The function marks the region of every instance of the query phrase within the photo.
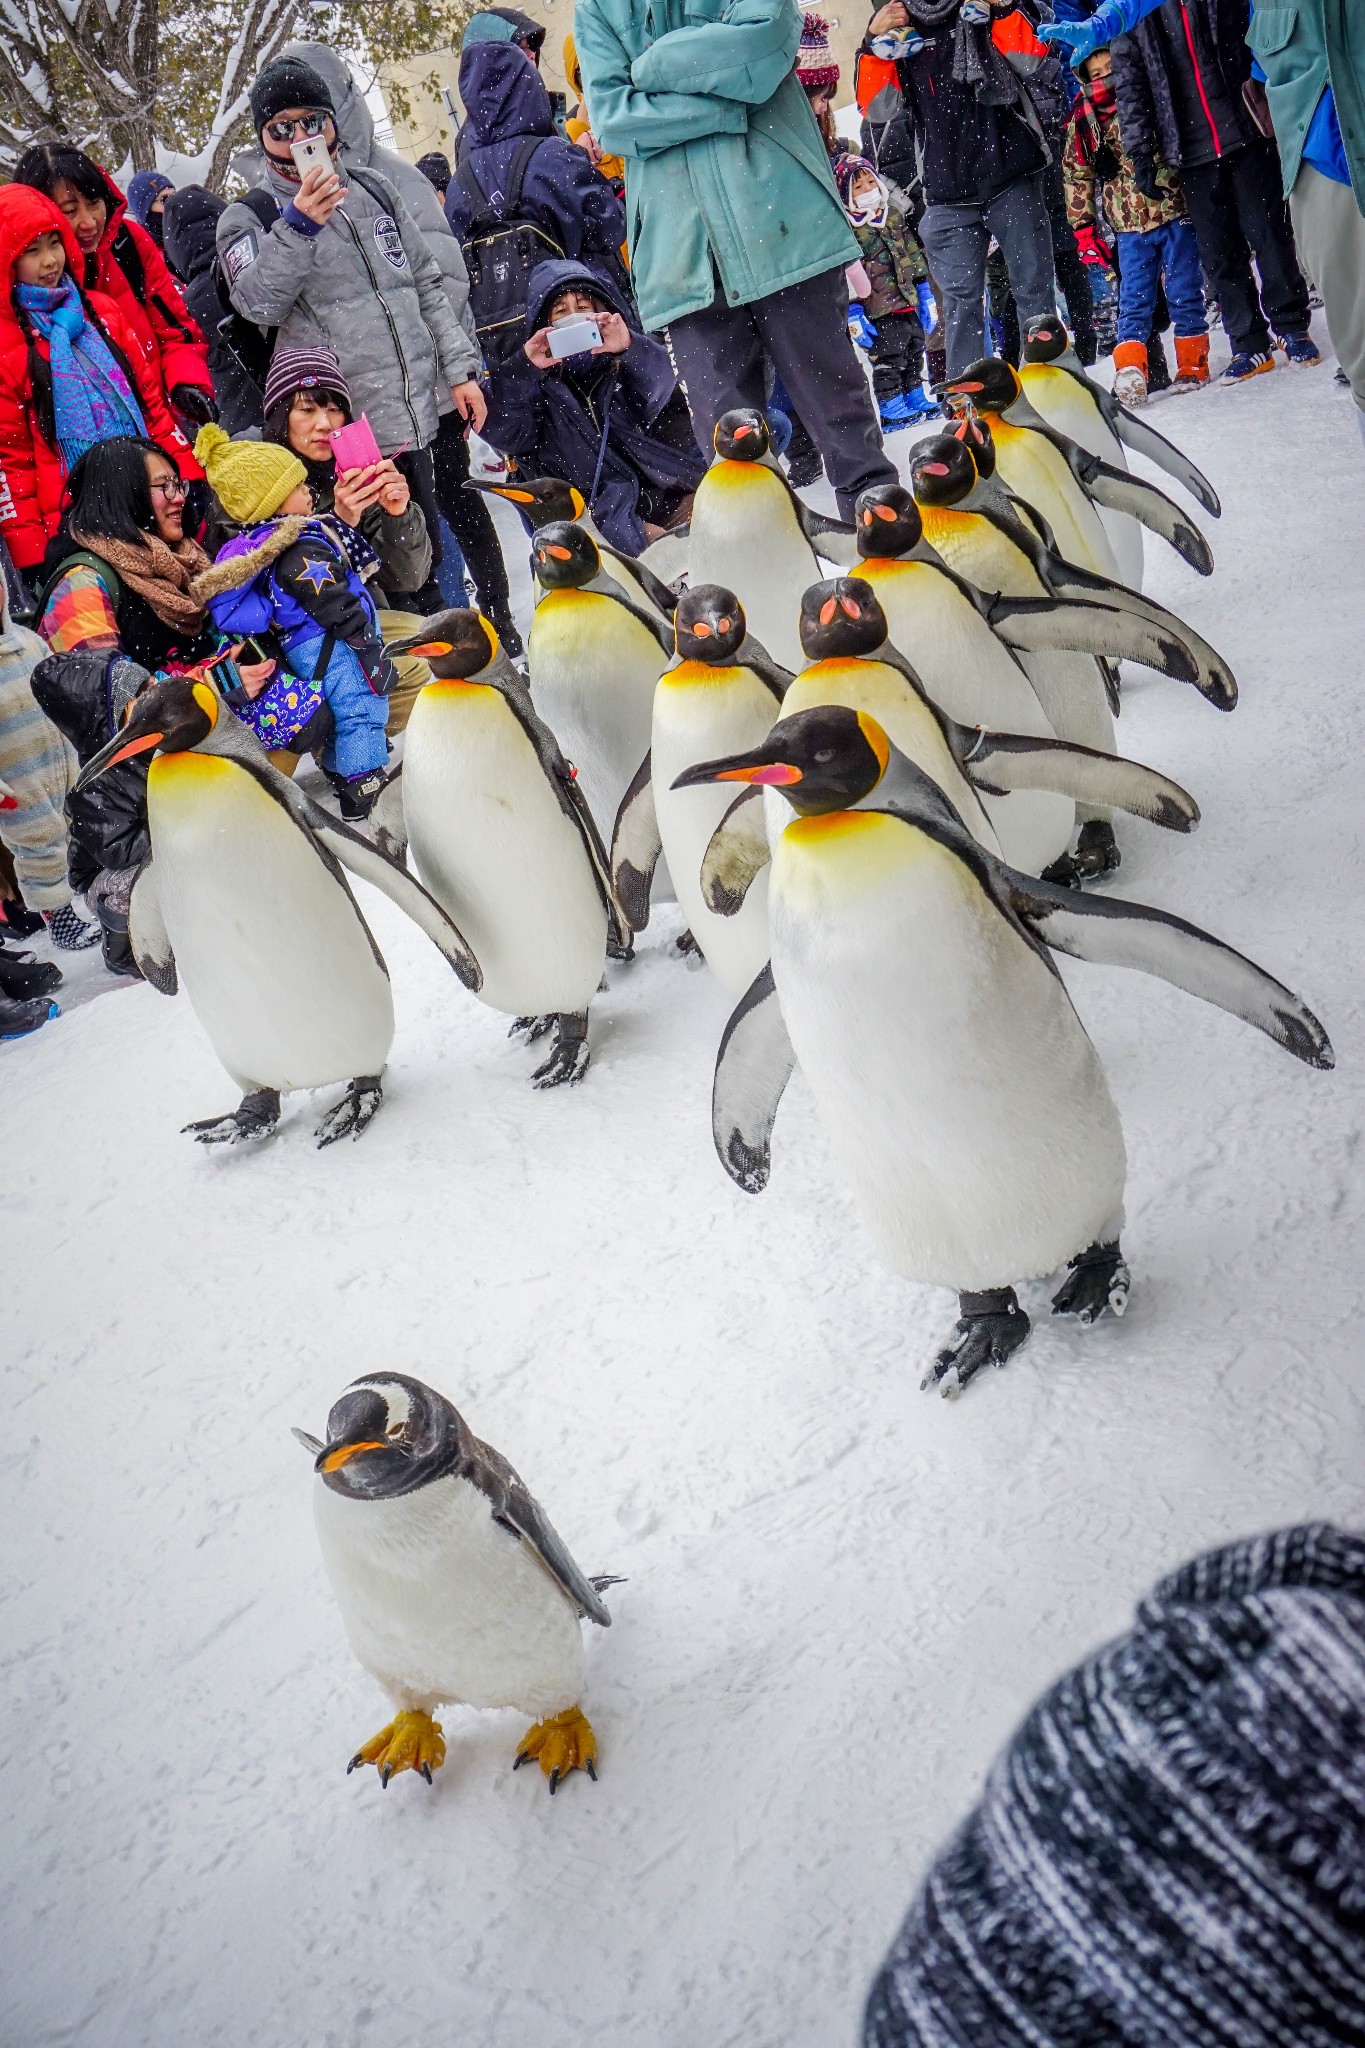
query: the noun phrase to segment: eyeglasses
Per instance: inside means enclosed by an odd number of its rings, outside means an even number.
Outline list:
[[[183,498],[188,490],[188,483],[180,477],[169,476],[153,480],[149,486],[151,491],[158,494],[167,502]]]
[[[296,134],[309,138],[320,136],[324,132],[329,116],[323,111],[312,111],[293,117],[275,119],[266,124],[264,130],[265,135],[282,144],[289,144]]]

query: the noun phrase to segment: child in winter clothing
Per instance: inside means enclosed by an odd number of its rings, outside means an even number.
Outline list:
[[[229,696],[232,707],[268,749],[312,749],[324,704],[334,729],[321,750],[321,764],[339,793],[344,818],[363,819],[378,792],[388,752],[385,727],[394,671],[382,647],[374,602],[366,590],[365,573],[378,559],[360,531],[314,513],[304,465],[291,450],[271,443],[232,440],[211,424],[200,431],[196,452],[227,515],[246,529],[222,549],[212,567],[195,579],[191,595],[205,604],[216,625],[233,642],[250,637],[282,658],[282,666],[256,695]]]
[[[862,307],[864,324],[871,329],[872,382],[884,431],[937,415],[938,407],[923,389],[925,338],[921,315],[933,301],[925,255],[911,225],[909,200],[901,190],[882,177],[867,159],[847,153],[835,162],[835,177],[870,285]]]
[[[43,916],[55,945],[74,951],[99,942],[99,928],[74,911],[69,880],[65,803],[78,774],[74,752],[35,700],[30,683],[31,671],[50,653],[46,643],[35,634],[11,622],[5,585],[0,579],[0,841],[11,854],[26,908]]]
[[[1132,161],[1122,147],[1109,49],[1100,49],[1082,65],[1084,86],[1067,132],[1064,162],[1068,215],[1084,258],[1091,261],[1100,242],[1101,211],[1116,233],[1120,286],[1113,393],[1123,404],[1144,404],[1148,394],[1147,340],[1152,331],[1158,286],[1163,279],[1176,339],[1177,370],[1174,389],[1192,389],[1208,381],[1208,330],[1197,241],[1176,174],[1163,163],[1156,167],[1154,198],[1140,188]]]

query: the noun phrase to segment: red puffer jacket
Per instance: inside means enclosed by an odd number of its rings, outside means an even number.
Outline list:
[[[156,243],[143,227],[126,216],[126,197],[101,166],[101,174],[108,188],[108,218],[98,249],[73,271],[89,290],[98,291],[113,301],[147,359],[152,363],[168,396],[178,384],[194,385],[213,395],[206,341],[190,313]],[[131,269],[134,280],[141,271],[142,285],[140,294],[128,274]]]
[[[11,184],[0,189],[0,532],[17,567],[28,572],[41,563],[47,544],[58,527],[67,477],[59,450],[46,442],[36,418],[29,355],[30,335],[20,322],[12,295],[18,257],[37,237],[54,229],[63,233],[69,275],[81,276],[81,254],[65,217],[51,200],[29,187]],[[158,375],[113,300],[98,292],[87,293],[88,311],[128,364],[149,437],[161,445],[187,478],[203,474],[171,416]],[[31,343],[41,360],[49,360],[49,343],[34,336]]]

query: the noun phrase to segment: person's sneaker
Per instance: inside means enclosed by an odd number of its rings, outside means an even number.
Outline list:
[[[804,448],[797,454],[788,457],[787,475],[790,483],[794,489],[801,489],[816,484],[823,476],[823,464],[817,448],[812,441],[808,448]]]
[[[1280,345],[1290,363],[1302,366],[1315,366],[1322,362],[1321,353],[1309,333],[1305,331],[1280,337]]]
[[[884,432],[895,431],[906,427],[909,423],[906,398],[899,394],[879,403],[879,420]]]
[[[361,823],[368,819],[370,811],[387,779],[385,770],[376,770],[362,777],[341,784],[338,791],[340,816],[348,823]]]
[[[1276,366],[1273,352],[1267,351],[1240,351],[1234,354],[1220,376],[1219,382],[1238,383],[1274,370]]]
[[[937,400],[918,386],[912,391],[902,394],[902,404],[904,408],[904,419],[907,424],[940,417],[942,409]]]
[[[42,1025],[59,1014],[59,1005],[43,997],[16,1002],[0,996],[0,1040],[16,1039],[39,1029]]]
[[[49,915],[47,922],[48,936],[54,948],[71,951],[87,950],[100,944],[102,935],[101,928],[97,920],[84,920],[71,902]]]
[[[1118,369],[1115,375],[1112,388],[1114,397],[1119,403],[1129,407],[1141,406],[1147,402],[1148,394],[1147,380],[1141,369],[1132,364]]]
[[[21,953],[0,947],[0,996],[17,1001],[23,1001],[50,994],[63,980],[61,970],[55,963],[36,960],[31,953]]]

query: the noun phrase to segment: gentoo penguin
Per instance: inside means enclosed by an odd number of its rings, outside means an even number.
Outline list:
[[[1127,468],[1125,447],[1146,457],[1181,484],[1212,517],[1222,516],[1219,498],[1211,483],[1181,450],[1122,405],[1109,390],[1088,377],[1060,319],[1043,317],[1031,323],[1019,373],[1028,399],[1052,426],[1116,468]]]
[[[698,585],[682,595],[674,615],[678,663],[661,676],[655,693],[651,749],[622,804],[613,841],[612,868],[618,895],[634,929],[642,930],[648,919],[651,877],[662,848],[689,928],[711,969],[734,996],[743,993],[767,957],[766,878],[760,877],[734,916],[719,916],[707,905],[700,879],[705,852],[731,804],[731,795],[712,789],[676,790],[675,778],[698,761],[757,744],[776,720],[792,678],[747,631],[744,611],[734,593],[717,585]]]
[[[515,1766],[537,1760],[554,1793],[564,1776],[579,1768],[595,1779],[596,1738],[582,1708],[585,1672],[581,1617],[608,1628],[612,1619],[599,1594],[614,1578],[587,1579],[510,1463],[476,1437],[451,1403],[424,1383],[400,1373],[376,1373],[351,1384],[329,1412],[325,1445],[301,1429],[293,1433],[315,1459],[314,1517],[324,1563],[352,1651],[394,1703],[395,1718],[356,1752],[347,1770],[374,1763],[384,1786],[401,1770],[418,1770],[428,1781],[445,1760],[445,1740],[433,1712],[441,1704],[518,1709],[536,1720],[518,1747]]]
[[[531,689],[536,708],[579,771],[582,788],[603,841],[609,843],[620,804],[650,744],[653,697],[662,662],[673,654],[671,630],[647,613],[602,571],[596,544],[579,524],[553,521],[536,532],[532,546],[533,569],[545,595],[533,614],[528,644]]]
[[[716,584],[736,592],[751,630],[779,663],[793,669],[802,665],[797,625],[802,593],[822,573],[818,556],[847,566],[854,558],[852,526],[812,511],[796,494],[771,453],[767,423],[758,409],[738,408],[724,414],[714,429],[715,458],[695,492],[691,523],[690,580],[693,585]]]
[[[347,1080],[347,1093],[317,1128],[320,1146],[364,1130],[382,1101],[381,1076],[394,1032],[388,970],[345,879],[343,866],[389,896],[443,952],[467,988],[479,990],[479,962],[448,915],[402,867],[325,810],[271,766],[257,740],[200,677],[179,675],[156,679],[134,699],[119,733],[86,765],[76,787],[83,790],[114,764],[157,749],[146,781],[151,854],[131,892],[130,939],[142,975],[163,994],[175,995],[180,977],[220,1060],[244,1094],[237,1111],[186,1126],[201,1144],[266,1138],[278,1124],[281,1091]]]
[[[580,524],[596,545],[603,572],[622,586],[628,597],[665,624],[671,617],[677,599],[671,589],[642,562],[613,548],[597,527],[578,488],[561,479],[547,477],[528,479],[517,476],[501,483],[470,478],[464,488],[495,496],[513,505],[528,522],[534,534],[550,523],[571,522]]]
[[[985,591],[1011,598],[1095,600],[1155,628],[1167,645],[1168,659],[1161,663],[1164,672],[1192,682],[1218,709],[1233,709],[1237,685],[1225,663],[1198,634],[1153,600],[1060,558],[1023,524],[980,502],[975,460],[970,447],[950,434],[918,444],[911,456],[911,486],[922,517],[925,539],[953,570]],[[1102,751],[1114,750],[1112,681],[1103,659],[1056,652],[1041,655],[1020,651],[1020,659],[1059,738]],[[1116,869],[1120,858],[1109,817],[1086,807],[1077,849],[1051,878],[1077,880]],[[1178,656],[1182,648],[1189,662],[1183,667]]]
[[[1049,426],[1027,400],[1017,372],[1003,358],[983,358],[946,386],[948,401],[968,399],[992,431],[997,472],[1010,489],[1034,504],[1053,528],[1056,549],[1065,559],[1119,582],[1123,580],[1098,512],[1103,507],[1128,515],[1162,536],[1202,576],[1212,573],[1213,556],[1203,535],[1173,501],[1154,486],[1096,458],[1070,438]]]
[[[553,1031],[550,1055],[532,1078],[538,1089],[579,1081],[589,1065],[588,1008],[601,980],[607,943],[619,951],[630,938],[613,897],[606,854],[571,765],[533,708],[525,682],[500,646],[494,628],[476,610],[454,609],[425,620],[422,629],[387,650],[424,656],[435,678],[417,695],[406,730],[404,759],[382,792],[371,821],[377,837],[387,831],[394,798],[401,799],[405,834],[422,881],[460,926],[483,969],[480,1001],[517,1019],[512,1029],[534,1039]]]
[[[864,1218],[889,1263],[906,1278],[959,1291],[960,1321],[925,1378],[955,1395],[986,1362],[1004,1363],[1030,1329],[1012,1283],[1068,1267],[1052,1308],[1086,1322],[1126,1306],[1130,1278],[1119,1245],[1126,1166],[1120,1123],[1097,1055],[1047,949],[1107,964],[1137,966],[1246,1019],[1312,1067],[1330,1068],[1334,1054],[1319,1022],[1290,991],[1221,943],[1162,910],[1053,888],[1002,865],[979,845],[938,786],[895,749],[873,718],[828,706],[781,720],[758,749],[689,770],[682,781],[773,784],[797,813],[775,845],[769,895],[771,960],[734,1012],[720,1045],[713,1094],[713,1135],[722,1164],[741,1187],[755,1193],[767,1183],[772,1120],[793,1065],[799,1063]]]

